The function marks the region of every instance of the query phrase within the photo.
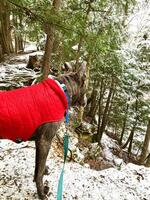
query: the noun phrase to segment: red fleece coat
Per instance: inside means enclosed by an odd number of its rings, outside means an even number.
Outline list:
[[[55,81],[51,79],[47,79],[47,80],[35,85],[10,91],[6,91],[0,92],[0,138],[9,139],[15,141],[19,138],[24,141],[28,140],[39,126],[47,122],[56,122],[61,120],[64,118],[65,112],[68,106],[68,103],[65,94]]]

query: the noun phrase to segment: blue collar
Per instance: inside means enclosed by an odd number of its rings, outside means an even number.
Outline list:
[[[69,109],[71,105],[71,99],[66,86],[65,84],[57,79],[54,79],[62,89],[64,91],[68,104],[68,109],[66,111],[65,116],[66,120],[66,124],[68,124],[70,119],[69,114]]]

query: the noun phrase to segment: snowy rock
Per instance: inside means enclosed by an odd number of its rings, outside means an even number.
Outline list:
[[[73,158],[77,163],[84,164],[84,161],[85,157],[84,153],[77,148],[76,149],[76,150],[72,152],[73,154]]]
[[[114,159],[114,162],[116,166],[121,166],[123,164],[123,160],[118,158],[119,159],[115,158],[117,159]]]
[[[88,157],[93,158],[91,159],[95,159],[99,157],[101,152],[100,147],[98,143],[91,143],[90,145],[89,143],[89,148]]]

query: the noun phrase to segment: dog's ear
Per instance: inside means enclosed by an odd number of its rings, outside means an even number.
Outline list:
[[[66,72],[68,72],[72,71],[72,66],[70,62],[65,62],[63,66],[63,70]]]
[[[77,76],[85,80],[86,78],[86,70],[87,62],[86,61],[82,62],[82,63],[77,73],[79,75]]]

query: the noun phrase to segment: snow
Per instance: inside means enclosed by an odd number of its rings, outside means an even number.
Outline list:
[[[140,36],[142,32],[146,32],[146,28],[147,26],[147,30],[150,25],[149,15],[150,13],[150,5],[148,1],[147,2],[143,0],[140,0],[137,5],[135,9],[134,10],[133,14],[129,17],[129,32],[138,38],[137,36]],[[135,39],[134,42],[135,44]]]
[[[32,50],[36,51],[37,49],[36,43],[34,42],[30,43],[32,42],[27,42],[29,43],[26,43],[24,51],[26,52],[30,51],[34,51]]]
[[[84,200],[126,200],[139,200],[143,199],[148,200],[150,199],[150,169],[143,166],[138,166],[130,163],[126,165],[123,160],[112,154],[112,148],[118,148],[116,141],[110,138],[105,134],[102,139],[103,156],[111,163],[113,163],[114,169],[113,167],[104,170],[98,171],[91,169],[88,164],[81,165],[77,162],[81,162],[86,154],[85,149],[82,152],[76,145],[78,140],[75,134],[68,130],[70,137],[69,149],[76,154],[76,162],[67,161],[65,167],[63,196],[65,200],[71,200],[75,199]],[[0,196],[2,200],[9,199],[11,200],[38,199],[36,191],[36,187],[33,181],[35,153],[35,146],[34,142],[24,142],[20,144],[16,144],[8,140],[0,140],[0,164],[1,168],[0,175]],[[58,153],[57,140],[55,137],[47,161],[47,165],[49,168],[49,175],[44,176],[45,183],[49,185],[50,189],[49,194],[49,199],[52,200],[56,199],[57,186],[59,177],[63,163],[63,158],[62,153]],[[66,129],[63,123],[58,135],[62,138]],[[96,147],[96,142],[92,145]],[[87,147],[86,151],[88,151]]]
[[[97,171],[90,169],[77,163],[71,162],[67,162],[65,167],[64,182],[64,194],[63,192],[64,199],[71,200],[75,199],[84,200],[125,200],[125,199],[130,200],[150,200],[150,169],[146,168],[142,166],[138,166],[130,163],[119,168],[120,170],[113,168],[105,169],[107,170]],[[9,199],[14,200],[34,199],[38,199],[37,197],[35,184],[33,181],[34,165],[35,147],[33,142],[27,142],[20,144],[16,144],[8,140],[0,141],[0,164],[1,168],[0,175],[0,194],[1,200]],[[44,177],[44,179],[50,187],[49,199],[52,200],[56,199],[56,195],[58,180],[60,173],[62,165],[63,160],[56,155],[54,150],[52,147],[47,161],[47,165],[49,169],[50,174]]]
[[[112,154],[112,148],[118,148],[116,141],[104,134],[102,140],[103,155],[114,167],[100,171],[92,170],[88,164],[79,165],[79,163],[83,158],[79,157],[84,156],[83,151],[80,151],[76,145],[78,140],[75,134],[69,130],[68,131],[70,136],[69,149],[76,152],[76,162],[70,161],[66,161],[64,179],[63,200],[70,200],[76,199],[83,200],[128,200],[150,200],[150,169],[143,166],[138,166],[130,163],[126,165],[123,160]],[[33,178],[35,163],[35,143],[30,141],[16,144],[8,140],[0,140],[0,164],[1,168],[0,175],[0,200],[23,200],[25,199],[38,200],[35,183],[33,182]],[[50,200],[55,200],[56,198],[57,188],[59,176],[63,165],[63,157],[61,151],[58,154],[57,138],[54,139],[47,161],[47,165],[49,168],[49,175],[44,176],[44,181],[50,188],[48,196]],[[66,129],[63,123],[58,135],[62,138]],[[96,146],[95,142],[92,146]]]
[[[115,149],[119,148],[116,146],[118,146],[115,141],[116,140],[114,140],[110,138],[105,134],[104,134],[102,138],[103,151],[102,154],[103,152],[103,157],[107,158],[107,160],[113,163],[115,163],[115,167],[116,166],[120,167],[118,166],[125,164],[122,159],[120,159],[112,153],[113,152],[109,150],[111,149]]]
[[[35,79],[40,76],[39,75],[40,72],[35,72],[34,70],[27,68],[26,68],[29,58],[29,56],[33,56],[36,55],[40,58],[43,54],[42,50],[37,52],[30,52],[23,54],[19,54],[15,56],[14,55],[6,58],[5,61],[5,62],[0,63],[0,89],[2,89],[3,90],[12,86],[16,87],[15,88],[24,86],[30,79]]]

